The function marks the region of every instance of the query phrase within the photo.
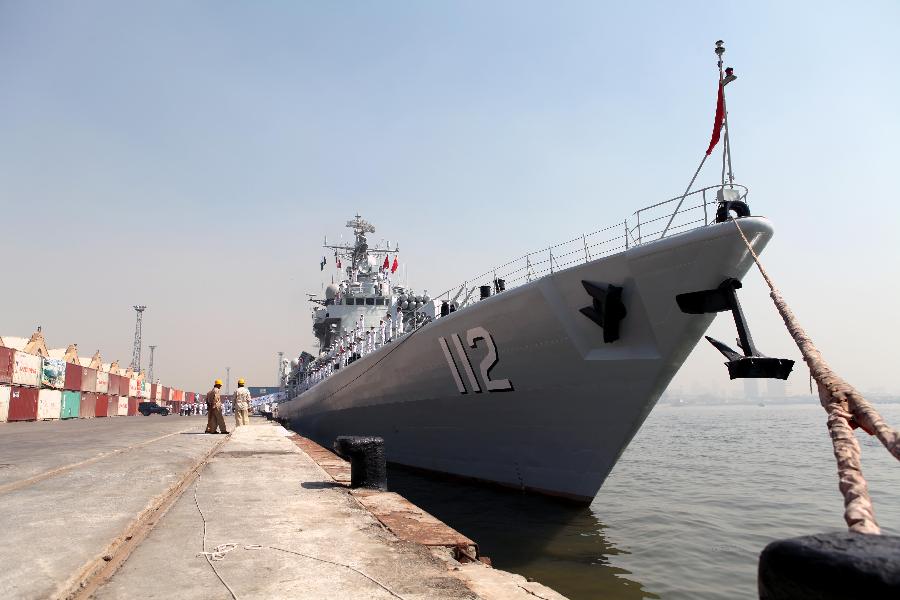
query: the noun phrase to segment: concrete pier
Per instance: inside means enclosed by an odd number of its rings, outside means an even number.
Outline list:
[[[76,423],[6,425],[0,428],[0,454],[14,457],[19,475],[0,468],[0,495],[6,508],[0,512],[0,526],[7,533],[0,560],[13,567],[0,574],[0,587],[9,597],[184,598],[201,599],[254,598],[528,598],[561,599],[560,595],[541,585],[485,565],[477,558],[477,544],[391,492],[348,489],[349,466],[330,452],[272,423],[257,418],[228,436],[200,434],[205,421],[175,416],[83,421]],[[44,439],[65,439],[67,433],[78,442],[51,442],[53,457],[39,451]],[[98,442],[90,432],[115,437]],[[64,431],[75,424],[80,430]]]

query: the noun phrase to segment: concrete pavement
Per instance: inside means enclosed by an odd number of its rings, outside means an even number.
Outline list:
[[[492,569],[479,562],[459,563],[452,548],[441,547],[441,538],[456,543],[462,537],[395,494],[352,492],[341,483],[347,465],[320,447],[305,446],[286,429],[258,418],[227,436],[202,434],[206,417],[177,417],[173,415],[85,420],[50,423],[16,423],[0,426],[0,530],[5,533],[0,555],[0,598],[177,598],[200,599],[292,598],[515,599],[562,599],[555,592],[519,576]],[[423,534],[428,541],[409,541]],[[475,547],[461,544],[466,554]]]
[[[206,419],[195,417],[142,417],[138,416],[50,423],[11,423],[0,426],[0,504],[0,529],[3,533],[3,542],[0,546],[0,596],[8,598],[45,598],[63,596],[81,575],[104,556],[134,520],[162,497],[225,436],[201,435]]]
[[[111,580],[95,594],[100,600],[182,598],[194,600],[272,598],[430,599],[563,598],[550,589],[478,563],[460,564],[445,553],[397,538],[358,502],[348,489],[339,485],[289,439],[289,433],[281,427],[254,420],[249,427],[238,428],[207,465],[202,474],[182,496]],[[226,552],[218,556],[202,555],[218,547]]]

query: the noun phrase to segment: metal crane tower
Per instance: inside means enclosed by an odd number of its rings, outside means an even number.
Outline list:
[[[136,312],[136,326],[134,340],[133,357],[131,367],[136,373],[140,373],[141,363],[141,338],[142,316],[143,312],[147,307],[143,305],[135,305],[133,307]]]
[[[157,346],[153,345],[148,346],[150,350],[150,354],[148,370],[148,380],[152,385],[153,381],[154,357],[154,351]]]

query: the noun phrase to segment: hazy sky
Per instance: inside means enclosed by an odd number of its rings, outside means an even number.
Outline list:
[[[597,2],[38,2],[0,1],[0,221],[5,251],[0,272],[0,335],[27,335],[40,323],[52,347],[77,342],[83,355],[100,349],[105,359],[130,359],[136,302],[146,304],[144,344],[157,344],[156,373],[170,385],[203,390],[229,366],[252,385],[274,384],[277,350],[293,354],[313,346],[306,293],[321,291],[322,238],[336,239],[357,210],[379,228],[373,239],[399,241],[411,284],[420,290],[441,291],[497,262],[620,220],[637,209],[682,192],[708,142],[715,101],[715,39],[724,38],[739,80],[728,88],[736,179],[751,187],[751,207],[774,220],[777,235],[763,257],[789,302],[833,366],[863,390],[900,392],[894,371],[900,334],[900,266],[898,174],[900,3],[888,2],[607,3]],[[757,343],[764,353],[800,359],[754,272],[741,296]],[[728,382],[721,356],[703,342],[673,383],[675,390],[733,393],[742,386]],[[710,333],[727,342],[735,337],[730,315],[721,315]],[[788,388],[805,390],[808,372],[800,365]],[[711,165],[699,182],[713,184],[719,174]]]

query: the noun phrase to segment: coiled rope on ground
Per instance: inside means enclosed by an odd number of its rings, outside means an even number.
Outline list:
[[[878,438],[891,455],[900,460],[900,433],[888,425],[872,405],[868,403],[858,391],[831,369],[818,349],[800,324],[763,266],[759,258],[740,226],[737,218],[732,220],[770,290],[770,296],[809,368],[812,377],[816,382],[820,401],[828,414],[827,423],[838,468],[839,488],[844,498],[845,511],[844,517],[850,531],[859,533],[880,534],[866,481],[862,474],[860,446],[853,432],[854,428],[859,427]]]

